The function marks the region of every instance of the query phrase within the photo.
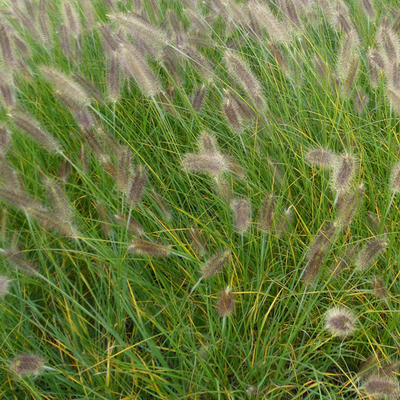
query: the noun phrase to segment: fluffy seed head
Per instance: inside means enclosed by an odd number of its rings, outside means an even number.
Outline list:
[[[293,24],[297,29],[302,29],[301,24],[299,16],[297,10],[301,11],[300,10],[300,7],[296,7],[293,1],[291,0],[283,0],[284,6],[284,10],[286,14],[287,20]],[[299,4],[299,0],[295,3]]]
[[[343,154],[345,155],[338,156],[335,160],[334,167],[333,165],[332,184],[333,188],[338,192],[346,191],[349,187],[357,166],[357,162],[355,157],[349,154]]]
[[[4,155],[7,151],[9,147],[10,143],[10,134],[6,128],[4,126],[0,125],[0,157]]]
[[[8,249],[0,249],[0,253],[4,256],[11,265],[13,267],[18,270],[33,276],[37,274],[39,268],[24,257],[22,252],[15,246],[12,250]]]
[[[14,57],[13,50],[12,50],[10,38],[7,32],[8,30],[6,26],[2,24],[0,24],[0,48],[2,56],[2,59],[4,63],[7,67],[11,68],[14,63]]]
[[[277,19],[271,11],[267,4],[262,3],[257,0],[251,0],[248,4],[248,9],[251,16],[261,28],[265,29],[270,37],[271,41],[278,43],[285,43],[289,42],[290,38],[290,29]]]
[[[207,91],[204,85],[200,86],[202,87],[196,89],[193,95],[192,102],[192,106],[195,111],[199,112],[203,104]]]
[[[316,277],[317,277],[318,273],[322,266],[322,263],[327,253],[328,249],[325,247],[321,247],[314,250],[312,254],[308,258],[307,264],[304,269],[303,280],[306,285],[310,285],[314,282]]]
[[[218,145],[214,136],[210,135],[207,131],[203,131],[199,137],[198,142],[199,149],[201,153],[206,154],[214,154],[218,153]]]
[[[230,50],[227,50],[225,54],[225,59],[229,72],[233,78],[237,80],[246,91],[252,100],[257,110],[260,112],[264,111],[265,107],[265,103],[263,95],[263,91],[260,83],[253,73],[251,72],[249,68],[240,57]]]
[[[48,80],[52,83],[56,90],[56,94],[60,96],[61,100],[65,101],[68,105],[87,106],[90,102],[89,96],[79,84],[63,73],[51,67],[41,65],[40,70],[47,80]]]
[[[358,271],[363,271],[368,268],[371,264],[378,256],[381,252],[385,250],[388,244],[385,240],[381,239],[374,238],[369,240],[367,244],[361,249],[357,256],[355,264]]]
[[[202,269],[202,277],[203,279],[207,279],[215,275],[221,271],[225,264],[229,261],[231,253],[228,249],[218,253],[212,257],[208,260],[207,260]]]
[[[320,148],[315,148],[317,149],[312,149],[306,153],[306,160],[312,165],[322,168],[332,168],[333,165],[336,157],[335,154],[327,150]]]
[[[122,69],[125,71],[126,75],[134,79],[144,95],[149,97],[157,95],[161,90],[161,82],[151,69],[143,55],[132,45],[124,44],[121,48],[120,53]]]
[[[273,222],[273,218],[275,203],[275,199],[274,195],[271,193],[267,195],[266,195],[263,202],[260,212],[259,219],[259,223],[258,228],[261,232],[266,233],[270,232],[272,227]]]
[[[229,167],[227,163],[225,158],[220,154],[196,154],[190,153],[185,156],[183,162],[183,167],[190,171],[208,174],[214,177],[216,177],[229,170]]]
[[[353,30],[349,32],[349,33],[343,43],[340,50],[337,63],[337,74],[341,85],[342,93],[346,98],[351,91],[354,85],[357,76],[359,64],[359,56],[357,50],[359,43],[359,39],[357,33]]]
[[[248,230],[250,222],[251,216],[251,210],[250,203],[248,199],[241,199],[237,198],[232,200],[230,204],[233,214],[235,222],[235,228],[238,233],[243,234]]]
[[[133,239],[128,248],[129,251],[135,254],[150,256],[155,257],[168,257],[170,254],[170,247],[162,244],[156,243],[146,240]]]
[[[64,1],[63,3],[64,21],[68,29],[69,33],[72,37],[76,38],[80,35],[81,31],[81,26],[79,18],[79,16],[76,9],[71,2],[67,1]]]
[[[101,104],[104,104],[104,98],[102,93],[96,84],[91,82],[87,79],[81,75],[77,73],[73,73],[72,77],[76,84],[78,84],[84,91],[88,96],[96,101]]]
[[[21,354],[17,356],[11,361],[10,366],[11,370],[20,377],[31,376],[37,375],[41,373],[44,367],[44,361],[42,357],[31,353]]]
[[[13,112],[11,116],[12,120],[17,127],[22,130],[33,139],[41,145],[46,149],[51,152],[60,152],[60,148],[56,140],[52,138],[49,134],[40,128],[37,122],[33,120],[30,116],[24,113],[20,112]]]
[[[152,46],[156,42],[160,47],[164,46],[167,42],[166,34],[164,32],[153,26],[141,18],[132,14],[128,15],[126,14],[118,13],[109,15],[110,19],[116,22],[127,29],[133,34],[135,38],[139,38]]]
[[[309,248],[307,252],[307,263],[304,270],[303,279],[307,285],[312,284],[315,280],[322,266],[323,261],[335,236],[337,232],[337,228],[336,224],[331,222],[327,222],[322,229],[315,238],[313,242]]]
[[[391,178],[390,185],[390,190],[394,193],[399,193],[400,191],[400,162],[396,162],[392,168]]]
[[[227,288],[222,291],[221,292],[218,301],[218,312],[221,317],[228,317],[233,313],[234,309],[234,301],[233,294],[229,286]]]
[[[239,133],[242,131],[242,126],[240,114],[239,114],[237,105],[234,101],[233,99],[228,96],[226,96],[223,102],[223,109],[227,120],[234,132]]]
[[[361,0],[361,5],[362,9],[367,17],[371,20],[374,20],[376,15],[374,7],[371,0]]]
[[[379,43],[384,51],[385,56],[389,64],[398,59],[399,51],[399,40],[397,35],[392,29],[381,24],[377,34],[377,39]]]
[[[293,221],[294,215],[293,211],[292,206],[289,206],[281,215],[277,224],[277,236],[280,237],[288,232],[289,229]]]
[[[388,85],[386,92],[387,97],[394,111],[398,114],[400,114],[400,93],[394,90],[389,86]]]
[[[375,296],[379,299],[383,299],[387,297],[387,290],[386,288],[383,280],[382,277],[378,276],[374,276],[372,279],[372,283],[373,289]]]
[[[14,79],[10,68],[9,72],[3,68],[0,68],[0,104],[4,106],[6,109],[10,109],[14,108],[15,104],[16,104]]]
[[[136,169],[135,174],[131,180],[128,192],[128,201],[131,207],[136,206],[140,202],[143,195],[147,178],[146,177],[146,172],[144,166],[138,166]]]
[[[117,224],[125,228],[130,232],[137,236],[143,236],[145,232],[143,227],[139,222],[135,221],[131,218],[129,220],[126,216],[119,214],[114,215],[114,217]]]
[[[369,376],[363,384],[363,388],[370,397],[374,399],[397,399],[400,394],[400,387],[397,378],[395,377],[384,376],[375,374]]]
[[[346,308],[342,307],[335,307],[327,311],[325,318],[325,328],[334,336],[342,337],[346,337],[353,333],[356,328],[356,318],[352,312]]]
[[[351,192],[340,192],[338,196],[338,200],[337,204],[338,210],[337,225],[342,229],[346,229],[351,223],[362,201],[365,190],[364,185],[360,185],[357,189]]]
[[[8,294],[9,287],[10,283],[10,280],[3,276],[0,276],[0,298],[1,298]]]
[[[387,61],[385,61],[385,57],[383,57],[379,51],[375,49],[369,49],[367,58],[368,60],[368,65],[370,77],[370,83],[373,88],[377,88],[379,85],[379,77],[381,73],[385,71]]]
[[[284,75],[288,78],[290,78],[290,69],[286,58],[284,54],[279,46],[273,43],[272,43],[268,45],[268,48],[272,56]]]
[[[62,221],[68,222],[72,221],[73,217],[73,211],[70,203],[65,192],[64,188],[60,185],[53,179],[48,178],[45,183],[47,188],[49,197],[52,204],[52,208]]]

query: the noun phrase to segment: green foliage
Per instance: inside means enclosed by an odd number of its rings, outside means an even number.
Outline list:
[[[12,124],[13,107],[1,110],[1,119],[13,135],[5,159],[20,176],[27,194],[48,208],[53,208],[43,177],[54,178],[65,190],[65,195],[72,207],[75,234],[68,237],[44,224],[18,203],[2,202],[2,234],[0,246],[9,250],[15,242],[25,258],[38,267],[38,275],[27,274],[3,257],[0,274],[12,279],[8,295],[0,299],[0,395],[5,399],[248,399],[365,399],[357,372],[370,355],[384,363],[397,358],[400,347],[398,274],[400,255],[397,244],[400,219],[399,199],[390,193],[390,170],[398,159],[400,136],[398,115],[387,98],[383,74],[377,88],[370,86],[367,54],[383,17],[390,14],[395,1],[376,0],[377,21],[368,20],[356,1],[350,1],[350,15],[361,37],[359,71],[350,95],[344,97],[334,79],[337,56],[345,33],[333,27],[318,7],[304,17],[303,26],[288,43],[279,46],[288,69],[273,55],[267,33],[258,38],[232,16],[223,15],[214,21],[214,11],[202,8],[211,32],[205,38],[213,44],[196,48],[212,67],[213,80],[207,81],[199,65],[183,56],[178,65],[179,83],[163,60],[148,62],[161,81],[164,96],[145,96],[133,79],[125,80],[117,103],[93,101],[86,109],[110,139],[103,139],[111,160],[105,161],[90,147],[76,116],[40,73],[39,65],[49,65],[65,74],[78,73],[107,96],[108,54],[97,25],[93,30],[85,30],[84,15],[79,13],[83,29],[81,40],[72,43],[80,57],[69,57],[60,46],[59,27],[62,20],[59,1],[50,2],[51,42],[40,43],[8,13],[13,4],[4,7],[4,19],[27,44],[32,56],[23,59],[26,68],[16,67],[13,71],[18,106],[30,114],[61,146],[62,154],[51,154]],[[317,279],[307,286],[302,279],[309,247],[326,221],[334,221],[338,214],[330,171],[313,167],[305,161],[308,150],[317,147],[355,155],[360,163],[351,187],[364,183],[363,200],[350,226],[340,231],[324,257]],[[244,171],[245,179],[229,171],[222,178],[235,197],[250,199],[252,218],[249,230],[241,236],[235,229],[230,202],[220,193],[213,177],[182,168],[184,155],[198,152],[198,137],[205,130],[214,136],[221,152],[235,160]],[[146,168],[147,181],[141,203],[131,209],[110,168],[118,166],[123,149],[131,151],[133,165]],[[229,74],[223,55],[231,47],[261,83],[266,107],[262,113],[255,109],[251,96]],[[375,236],[386,239],[388,247],[366,271],[356,273],[352,261],[336,275],[335,266],[352,244],[361,247]],[[127,251],[133,235],[112,217],[117,213],[128,217],[144,226],[144,240],[172,246],[170,257],[151,257]],[[148,1],[143,1],[143,11],[153,25],[164,28],[168,11],[174,12],[187,28],[192,21],[184,14],[191,1]],[[335,306],[348,307],[357,317],[357,330],[344,340],[332,336],[324,327],[325,312]],[[256,114],[239,135],[233,131],[223,111],[224,91],[230,89]],[[10,370],[10,362],[18,353],[41,354],[47,367],[39,376],[18,378]],[[217,275],[198,283],[206,259],[226,249],[231,251],[230,260]],[[259,232],[257,217],[266,194],[275,193],[274,221],[270,232]],[[107,22],[108,3],[116,3],[118,12],[132,12],[140,1],[92,1],[98,24]],[[229,285],[234,296],[234,313],[222,319],[217,312],[218,296]],[[189,230],[196,226],[205,238],[208,254],[197,255]],[[374,275],[381,275],[389,293],[383,301],[374,296],[371,280]],[[190,104],[195,91],[204,84],[208,92],[199,113]],[[362,88],[370,100],[361,114],[355,110],[355,94]],[[368,222],[367,210],[381,216],[378,231]],[[64,185],[58,169],[66,160],[71,169]],[[314,56],[322,58],[329,75],[319,75]],[[13,191],[17,185],[2,173],[2,186]],[[99,202],[105,205],[107,220],[95,208]],[[183,50],[170,38],[169,51]],[[87,158],[87,170],[81,154],[82,145]],[[167,205],[173,217],[169,218],[162,209]],[[153,194],[159,194],[166,204],[160,203]],[[293,218],[284,217],[289,207]]]

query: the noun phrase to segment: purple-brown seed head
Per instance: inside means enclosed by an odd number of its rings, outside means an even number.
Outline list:
[[[228,317],[233,313],[234,307],[234,303],[233,294],[229,286],[227,288],[222,291],[221,292],[218,301],[218,312],[221,317]]]
[[[352,312],[346,308],[342,307],[335,307],[327,311],[325,318],[325,328],[334,336],[342,337],[346,337],[353,333],[356,328],[356,318]]]
[[[35,354],[29,353],[25,353],[27,354],[22,354],[17,356],[11,361],[10,366],[11,370],[16,374],[21,377],[36,375],[43,371],[44,365],[44,361],[42,357]]]

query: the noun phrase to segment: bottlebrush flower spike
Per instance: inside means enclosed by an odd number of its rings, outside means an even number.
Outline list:
[[[385,286],[385,284],[381,276],[374,276],[372,279],[372,283],[373,289],[375,296],[379,299],[385,299],[387,296],[387,290]]]
[[[215,154],[219,152],[219,150],[215,137],[211,135],[208,132],[204,131],[200,134],[198,141],[198,144],[200,152],[200,153],[207,154]]]
[[[251,210],[250,203],[248,199],[241,198],[236,198],[231,201],[230,205],[233,213],[235,224],[235,228],[238,233],[243,235],[248,229],[250,224],[251,216]]]
[[[258,80],[245,63],[240,57],[231,50],[227,50],[225,53],[225,61],[227,65],[228,70],[230,74],[246,91],[249,96],[252,100],[256,108],[260,113],[264,111],[266,106],[265,103],[262,86]]]
[[[192,106],[194,110],[198,112],[201,110],[207,91],[204,85],[200,86],[202,87],[196,89],[193,95],[192,102]]]
[[[338,196],[337,206],[338,210],[337,224],[341,229],[345,229],[349,227],[359,207],[362,202],[365,191],[365,187],[362,183],[358,188],[351,192],[341,192]]]
[[[21,377],[32,376],[40,374],[44,368],[44,360],[42,357],[32,353],[25,354],[21,354],[17,356],[11,361],[10,366],[11,370],[16,374]]]
[[[265,196],[260,212],[258,228],[261,232],[266,233],[270,232],[272,227],[274,214],[275,203],[275,199],[274,195],[271,193]]]
[[[349,154],[343,154],[345,155],[338,156],[335,160],[334,167],[333,165],[332,184],[333,188],[338,192],[342,192],[348,190],[352,179],[355,173],[357,166],[357,159],[353,156]]]
[[[42,65],[40,68],[41,72],[46,79],[52,83],[56,90],[56,94],[58,94],[61,98],[61,100],[66,102],[68,106],[71,105],[83,106],[84,107],[90,104],[90,99],[86,92],[79,84],[69,77],[63,73],[51,67]]]
[[[141,236],[145,234],[145,231],[142,225],[138,222],[132,219],[120,214],[116,214],[115,213],[114,218],[117,224],[125,228],[134,235],[137,236]]]
[[[307,263],[304,270],[303,279],[306,284],[310,284],[314,282],[322,265],[324,259],[335,236],[337,232],[337,228],[336,224],[331,222],[326,222],[324,227],[321,231],[315,238],[313,242],[309,248],[307,252]]]
[[[352,312],[346,308],[342,307],[335,307],[328,310],[325,317],[325,328],[334,336],[343,337],[347,337],[355,331],[357,322],[356,318]]]
[[[130,182],[130,186],[128,190],[128,194],[127,198],[130,206],[133,207],[137,205],[141,200],[144,192],[145,186],[147,180],[146,169],[142,166],[138,166],[133,177]]]
[[[290,29],[286,26],[274,16],[269,7],[265,4],[257,0],[250,0],[248,4],[248,9],[252,17],[257,23],[261,28],[265,29],[270,37],[271,41],[277,43],[288,43],[290,40]]]
[[[233,294],[229,286],[227,288],[222,291],[221,292],[218,301],[218,314],[222,317],[228,317],[233,313],[234,309],[234,301]]]
[[[393,193],[399,193],[400,191],[400,163],[398,162],[393,165],[392,169],[390,185],[390,189],[392,192]]]
[[[170,246],[165,245],[146,240],[134,239],[130,244],[128,248],[129,251],[135,254],[150,256],[155,257],[168,257],[170,254]]]
[[[11,112],[11,118],[15,125],[25,133],[37,142],[43,147],[50,152],[61,152],[61,148],[54,138],[49,134],[43,130],[41,128],[38,123],[34,120],[28,115],[22,112],[16,111]]]
[[[378,256],[382,252],[387,248],[388,244],[385,240],[376,238],[371,238],[367,243],[361,250],[358,254],[356,260],[355,264],[358,271],[363,271],[367,269],[371,264]]]
[[[320,148],[316,148],[308,151],[305,158],[306,158],[307,162],[314,166],[315,166],[328,169],[333,167],[336,157],[336,155],[330,151]]]
[[[3,276],[0,276],[0,298],[1,298],[7,295],[9,290],[10,280]]]
[[[162,89],[160,80],[158,78],[149,66],[145,58],[137,48],[130,44],[126,43],[120,46],[120,56],[122,69],[126,75],[134,79],[144,95],[148,97],[153,97],[160,93]]]
[[[207,260],[202,269],[202,277],[203,279],[207,279],[215,275],[220,272],[225,265],[230,259],[231,254],[230,250],[225,250],[223,251],[218,253],[212,257],[208,260]]]
[[[38,267],[29,261],[22,255],[23,253],[15,246],[13,246],[13,249],[4,249],[0,248],[0,254],[4,256],[11,265],[13,267],[17,270],[21,271],[29,275],[35,276],[38,272]]]
[[[400,387],[398,381],[396,377],[391,377],[384,375],[374,374],[369,376],[363,384],[362,389],[367,393],[370,398],[375,399],[397,399],[400,394]]]
[[[190,171],[198,172],[208,174],[214,177],[218,176],[229,170],[228,165],[224,157],[220,154],[209,154],[211,155],[203,154],[196,154],[190,153],[186,154],[183,160],[183,167]]]
[[[362,9],[367,17],[371,20],[375,20],[376,14],[374,7],[371,0],[361,0],[361,5]]]

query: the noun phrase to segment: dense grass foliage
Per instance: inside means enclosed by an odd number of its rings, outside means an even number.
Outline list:
[[[400,345],[399,328],[399,251],[400,197],[399,149],[400,77],[399,12],[397,2],[388,0],[321,1],[305,0],[260,1],[210,0],[203,1],[11,0],[0,5],[0,198],[1,202],[0,339],[0,397],[7,400],[38,399],[349,399],[398,398],[400,391],[396,376]]]

